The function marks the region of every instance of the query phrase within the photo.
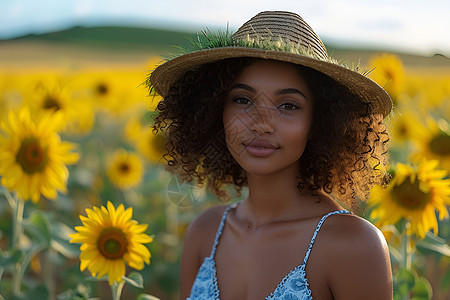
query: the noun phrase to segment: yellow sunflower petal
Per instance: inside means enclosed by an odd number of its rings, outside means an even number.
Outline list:
[[[108,281],[110,285],[116,281],[120,281],[125,274],[125,261],[133,268],[143,269],[145,263],[150,264],[151,253],[144,244],[153,241],[153,238],[143,233],[148,227],[146,224],[139,225],[136,221],[132,219],[132,208],[125,209],[123,205],[119,205],[116,209],[110,201],[106,206],[94,207],[91,209],[86,209],[87,216],[79,216],[84,226],[75,226],[76,233],[70,235],[72,243],[82,243],[80,258],[83,270],[87,267],[93,276],[103,277],[104,275],[108,275]]]
[[[0,177],[2,177],[2,185],[11,190],[17,192],[19,197],[25,200],[39,201],[42,195],[49,199],[53,199],[57,197],[57,192],[65,192],[68,175],[68,171],[64,170],[66,161],[72,156],[77,154],[61,151],[61,146],[62,142],[56,129],[57,118],[52,118],[48,116],[34,116],[37,120],[32,119],[28,108],[24,108],[18,112],[10,111],[7,119],[3,124],[0,134],[4,142],[0,143],[0,165],[9,167],[8,168],[0,167]],[[48,171],[51,166],[61,166],[56,169],[52,168],[53,171]],[[62,149],[73,149],[68,144]]]
[[[378,225],[396,224],[402,218],[409,221],[411,226],[408,230],[408,234],[415,234],[420,238],[424,238],[426,233],[431,229],[436,235],[438,231],[438,224],[436,218],[436,210],[439,214],[439,217],[448,217],[448,212],[446,206],[450,198],[450,182],[444,178],[448,173],[437,170],[438,164],[434,161],[428,161],[424,160],[415,169],[411,166],[398,163],[396,166],[395,174],[393,179],[387,188],[382,191],[380,187],[374,188],[369,201],[374,207],[370,216],[376,219]]]

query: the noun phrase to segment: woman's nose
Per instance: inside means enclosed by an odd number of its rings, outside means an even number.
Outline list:
[[[250,111],[249,109],[250,125],[250,129],[257,134],[260,135],[267,133],[272,133],[274,129],[274,124],[273,124],[276,113],[272,107],[264,105],[254,105]]]

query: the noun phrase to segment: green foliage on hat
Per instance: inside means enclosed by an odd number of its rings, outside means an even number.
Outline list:
[[[265,37],[261,36],[256,38],[248,36],[244,39],[240,38],[235,38],[232,33],[228,30],[219,30],[216,32],[211,32],[209,29],[201,31],[201,35],[197,33],[197,39],[189,38],[190,47],[175,46],[176,51],[170,54],[166,59],[168,61],[178,57],[192,52],[210,49],[233,47],[251,48],[272,51],[277,51],[291,53],[338,65],[366,76],[371,72],[371,70],[361,69],[359,62],[338,61],[330,57],[324,58],[317,55],[312,48],[303,46],[292,42],[286,42],[281,36],[277,39],[272,36]]]

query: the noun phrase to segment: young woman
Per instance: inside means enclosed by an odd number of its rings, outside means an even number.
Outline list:
[[[291,12],[262,12],[247,22],[233,35],[208,36],[208,43],[200,44],[197,51],[184,54],[161,65],[150,76],[149,85],[164,98],[156,107],[159,113],[154,126],[156,131],[163,131],[167,138],[167,168],[184,180],[205,183],[221,198],[230,198],[223,187],[232,183],[239,192],[243,187],[248,187],[248,197],[237,203],[216,206],[205,211],[191,223],[186,234],[181,263],[180,299],[392,299],[392,280],[388,249],[381,232],[367,221],[347,210],[357,210],[361,200],[366,198],[372,185],[386,183],[387,177],[383,167],[386,163],[386,143],[389,139],[382,119],[389,114],[392,104],[386,92],[370,79],[330,59],[320,39],[301,17]]]

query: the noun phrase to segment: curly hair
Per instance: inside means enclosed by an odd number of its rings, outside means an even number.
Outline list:
[[[383,167],[387,164],[387,144],[389,137],[381,115],[373,113],[371,103],[363,103],[345,87],[339,84],[328,76],[307,67],[296,66],[309,87],[314,99],[313,119],[310,138],[300,159],[300,168],[297,188],[302,189],[306,187],[314,191],[321,189],[330,194],[344,206],[357,209],[357,201],[366,199],[370,189],[374,184],[386,184],[389,178]],[[164,156],[167,170],[179,176],[182,181],[192,181],[196,179],[198,184],[202,185],[206,182],[216,195],[225,200],[229,200],[229,195],[224,188],[226,184],[233,184],[237,192],[247,185],[246,173],[234,159],[227,148],[222,117],[225,99],[234,80],[239,76],[243,69],[253,63],[256,59],[246,58],[234,58],[204,65],[188,72],[171,87],[167,95],[157,106],[157,114],[153,127],[155,133],[162,132],[166,139],[166,152]]]

